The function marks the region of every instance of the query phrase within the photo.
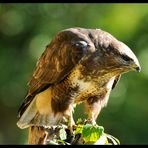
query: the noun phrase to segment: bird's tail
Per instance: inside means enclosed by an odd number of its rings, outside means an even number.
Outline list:
[[[51,102],[50,91],[51,90],[47,90],[37,95],[33,98],[31,102],[24,111],[20,117],[17,123],[17,126],[22,129],[27,128],[31,126],[45,127],[49,127],[53,125],[56,125],[63,117],[63,113],[57,113],[55,114],[52,108]]]
[[[47,137],[47,131],[46,133],[47,128],[52,127],[50,126],[56,125],[61,121],[63,117],[63,113],[59,113],[55,114],[52,109],[51,103],[51,99],[48,91],[44,92],[42,94],[36,95],[27,107],[23,112],[20,117],[17,123],[17,126],[22,129],[27,128],[29,128],[29,131],[28,144],[45,144]]]

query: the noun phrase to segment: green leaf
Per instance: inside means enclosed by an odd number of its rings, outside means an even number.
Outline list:
[[[80,118],[79,117],[76,123],[78,126],[78,124],[82,124],[82,119]]]
[[[75,136],[77,134],[81,134],[83,129],[84,125],[80,124],[78,125],[77,125],[75,133]]]
[[[57,140],[58,144],[61,145],[69,145],[71,144],[63,140]]]
[[[54,141],[51,141],[47,144],[52,145],[60,145]]]
[[[95,126],[90,124],[86,124],[83,129],[82,134],[83,138],[86,144],[87,143],[92,143],[96,142],[99,138],[104,132],[104,128],[101,126],[99,126],[95,125]]]
[[[102,134],[98,140],[93,144],[98,145],[107,145],[108,143],[107,137],[106,134]]]
[[[67,137],[67,135],[65,129],[61,128],[63,129],[60,129],[59,134],[59,136],[61,140],[65,140]]]

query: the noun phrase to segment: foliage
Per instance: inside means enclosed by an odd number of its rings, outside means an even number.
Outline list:
[[[56,136],[51,140],[50,140],[48,144],[51,145],[71,145],[75,144],[84,145],[118,145],[120,144],[119,140],[113,136],[104,132],[104,127],[96,125],[88,124],[89,123],[79,122],[79,120],[83,121],[80,119],[78,119],[78,121],[73,130],[73,132],[70,132],[67,126],[61,126],[61,128]]]

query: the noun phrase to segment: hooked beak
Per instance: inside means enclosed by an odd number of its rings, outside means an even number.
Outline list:
[[[135,71],[140,72],[141,70],[141,69],[140,65],[134,65],[132,69]]]
[[[141,70],[141,67],[139,66],[135,66],[134,69],[135,70],[138,72],[142,71]]]
[[[141,67],[137,58],[135,58],[133,63],[132,64],[131,68],[132,66],[132,70],[139,72],[141,71]]]

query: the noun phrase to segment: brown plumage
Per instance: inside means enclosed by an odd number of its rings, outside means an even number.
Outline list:
[[[70,28],[57,33],[55,37],[47,47],[43,54],[41,56],[38,62],[29,85],[28,93],[24,101],[19,110],[19,120],[17,124],[20,128],[35,127],[46,127],[58,124],[64,117],[69,119],[69,124],[71,127],[74,123],[72,115],[73,109],[73,105],[83,102],[85,103],[86,110],[88,114],[88,120],[93,124],[94,124],[102,108],[107,105],[109,97],[111,91],[119,80],[121,74],[129,71],[134,70],[140,71],[140,66],[138,61],[136,57],[132,51],[123,43],[119,41],[114,37],[110,34],[100,29]]]

